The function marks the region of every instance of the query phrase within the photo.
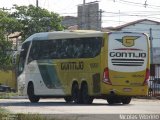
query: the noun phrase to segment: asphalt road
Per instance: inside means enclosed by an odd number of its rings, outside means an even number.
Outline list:
[[[103,120],[105,117],[106,116],[102,117],[102,116],[108,114],[108,115],[111,114],[158,114],[157,119],[160,120],[160,100],[155,100],[157,99],[152,100],[146,99],[132,99],[131,103],[127,105],[119,104],[109,105],[106,100],[96,99],[92,102],[94,103],[90,105],[80,105],[72,103],[64,103],[66,102],[62,99],[42,99],[38,102],[40,103],[30,103],[28,99],[0,99],[0,107],[4,108],[8,110],[12,113],[16,113],[43,114],[48,114],[52,115],[57,114],[74,115],[79,114],[77,115],[92,115],[92,120],[97,119],[94,115],[97,114],[97,115],[102,114],[104,114],[100,116]],[[121,116],[115,116],[119,118]],[[113,120],[116,120],[114,117]],[[88,120],[87,116],[86,119],[87,120]],[[109,119],[112,120],[112,119],[113,118]],[[84,120],[84,116],[83,117]]]

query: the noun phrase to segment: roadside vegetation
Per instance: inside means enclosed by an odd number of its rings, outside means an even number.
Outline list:
[[[13,114],[6,110],[2,108],[0,108],[0,120],[70,120],[66,118],[58,118],[54,117],[56,118],[52,117],[54,118],[50,117],[48,118],[47,116],[38,114],[23,114],[21,113],[17,114]],[[74,119],[77,120],[77,118]]]
[[[23,113],[14,114],[4,108],[1,108],[0,106],[0,120],[69,120],[69,119],[64,117],[63,119],[63,117],[59,117],[57,118],[55,114],[55,116],[53,115],[54,116],[50,115],[52,116],[48,115],[34,114],[21,114]],[[75,119],[75,117],[71,120],[77,120],[77,116]]]
[[[10,92],[0,92],[0,99],[7,99],[11,98],[15,96],[18,96],[18,93]]]
[[[0,120],[47,120],[45,118],[37,114],[38,115],[24,114],[12,114],[7,111],[4,109],[0,108],[0,111],[3,111],[1,112],[0,113]]]
[[[21,36],[21,41],[23,41],[31,35],[38,32],[43,32],[52,31],[63,30],[64,28],[61,24],[62,18],[57,13],[51,12],[46,9],[40,7],[36,7],[32,5],[27,6],[23,6],[13,5],[12,10],[10,10],[15,12],[8,12],[1,10],[0,11],[0,70],[1,70],[5,71],[10,70],[13,68],[12,64],[12,60],[13,44],[9,39],[9,35],[15,32],[19,32]],[[16,47],[15,50],[17,49]]]
[[[48,117],[46,115],[34,114],[21,114],[23,113],[14,114],[4,108],[0,107],[0,120],[69,120],[65,118]]]
[[[8,112],[5,108],[1,108],[0,106],[0,120],[46,120],[45,117],[40,116],[42,115],[34,114],[20,114],[22,113],[18,114],[12,114],[9,110]]]

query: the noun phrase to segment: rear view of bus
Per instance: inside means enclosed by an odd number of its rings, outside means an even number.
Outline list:
[[[126,33],[122,32],[120,33],[116,32],[114,33],[110,33],[108,36],[108,50],[105,51],[109,54],[107,54],[108,62],[106,63],[108,67],[104,68],[103,83],[103,92],[108,91],[108,95],[107,100],[109,104],[112,104],[120,101],[124,104],[129,104],[132,96],[142,96],[147,95],[148,91],[148,87],[147,82],[149,78],[149,45],[148,38],[145,34],[139,33]]]

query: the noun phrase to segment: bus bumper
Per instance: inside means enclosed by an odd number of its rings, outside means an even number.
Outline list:
[[[107,85],[105,88],[104,86],[102,90],[101,88],[101,94],[109,95],[113,95],[114,93],[114,95],[123,96],[144,96],[148,95],[148,87],[147,85],[143,86],[131,86],[133,87],[129,86],[115,86]]]

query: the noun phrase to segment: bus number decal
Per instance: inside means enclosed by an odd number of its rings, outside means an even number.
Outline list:
[[[81,60],[80,62],[62,62],[61,65],[61,70],[83,70],[84,68],[84,64]]]
[[[92,68],[97,68],[98,67],[98,63],[91,63],[90,66]]]

